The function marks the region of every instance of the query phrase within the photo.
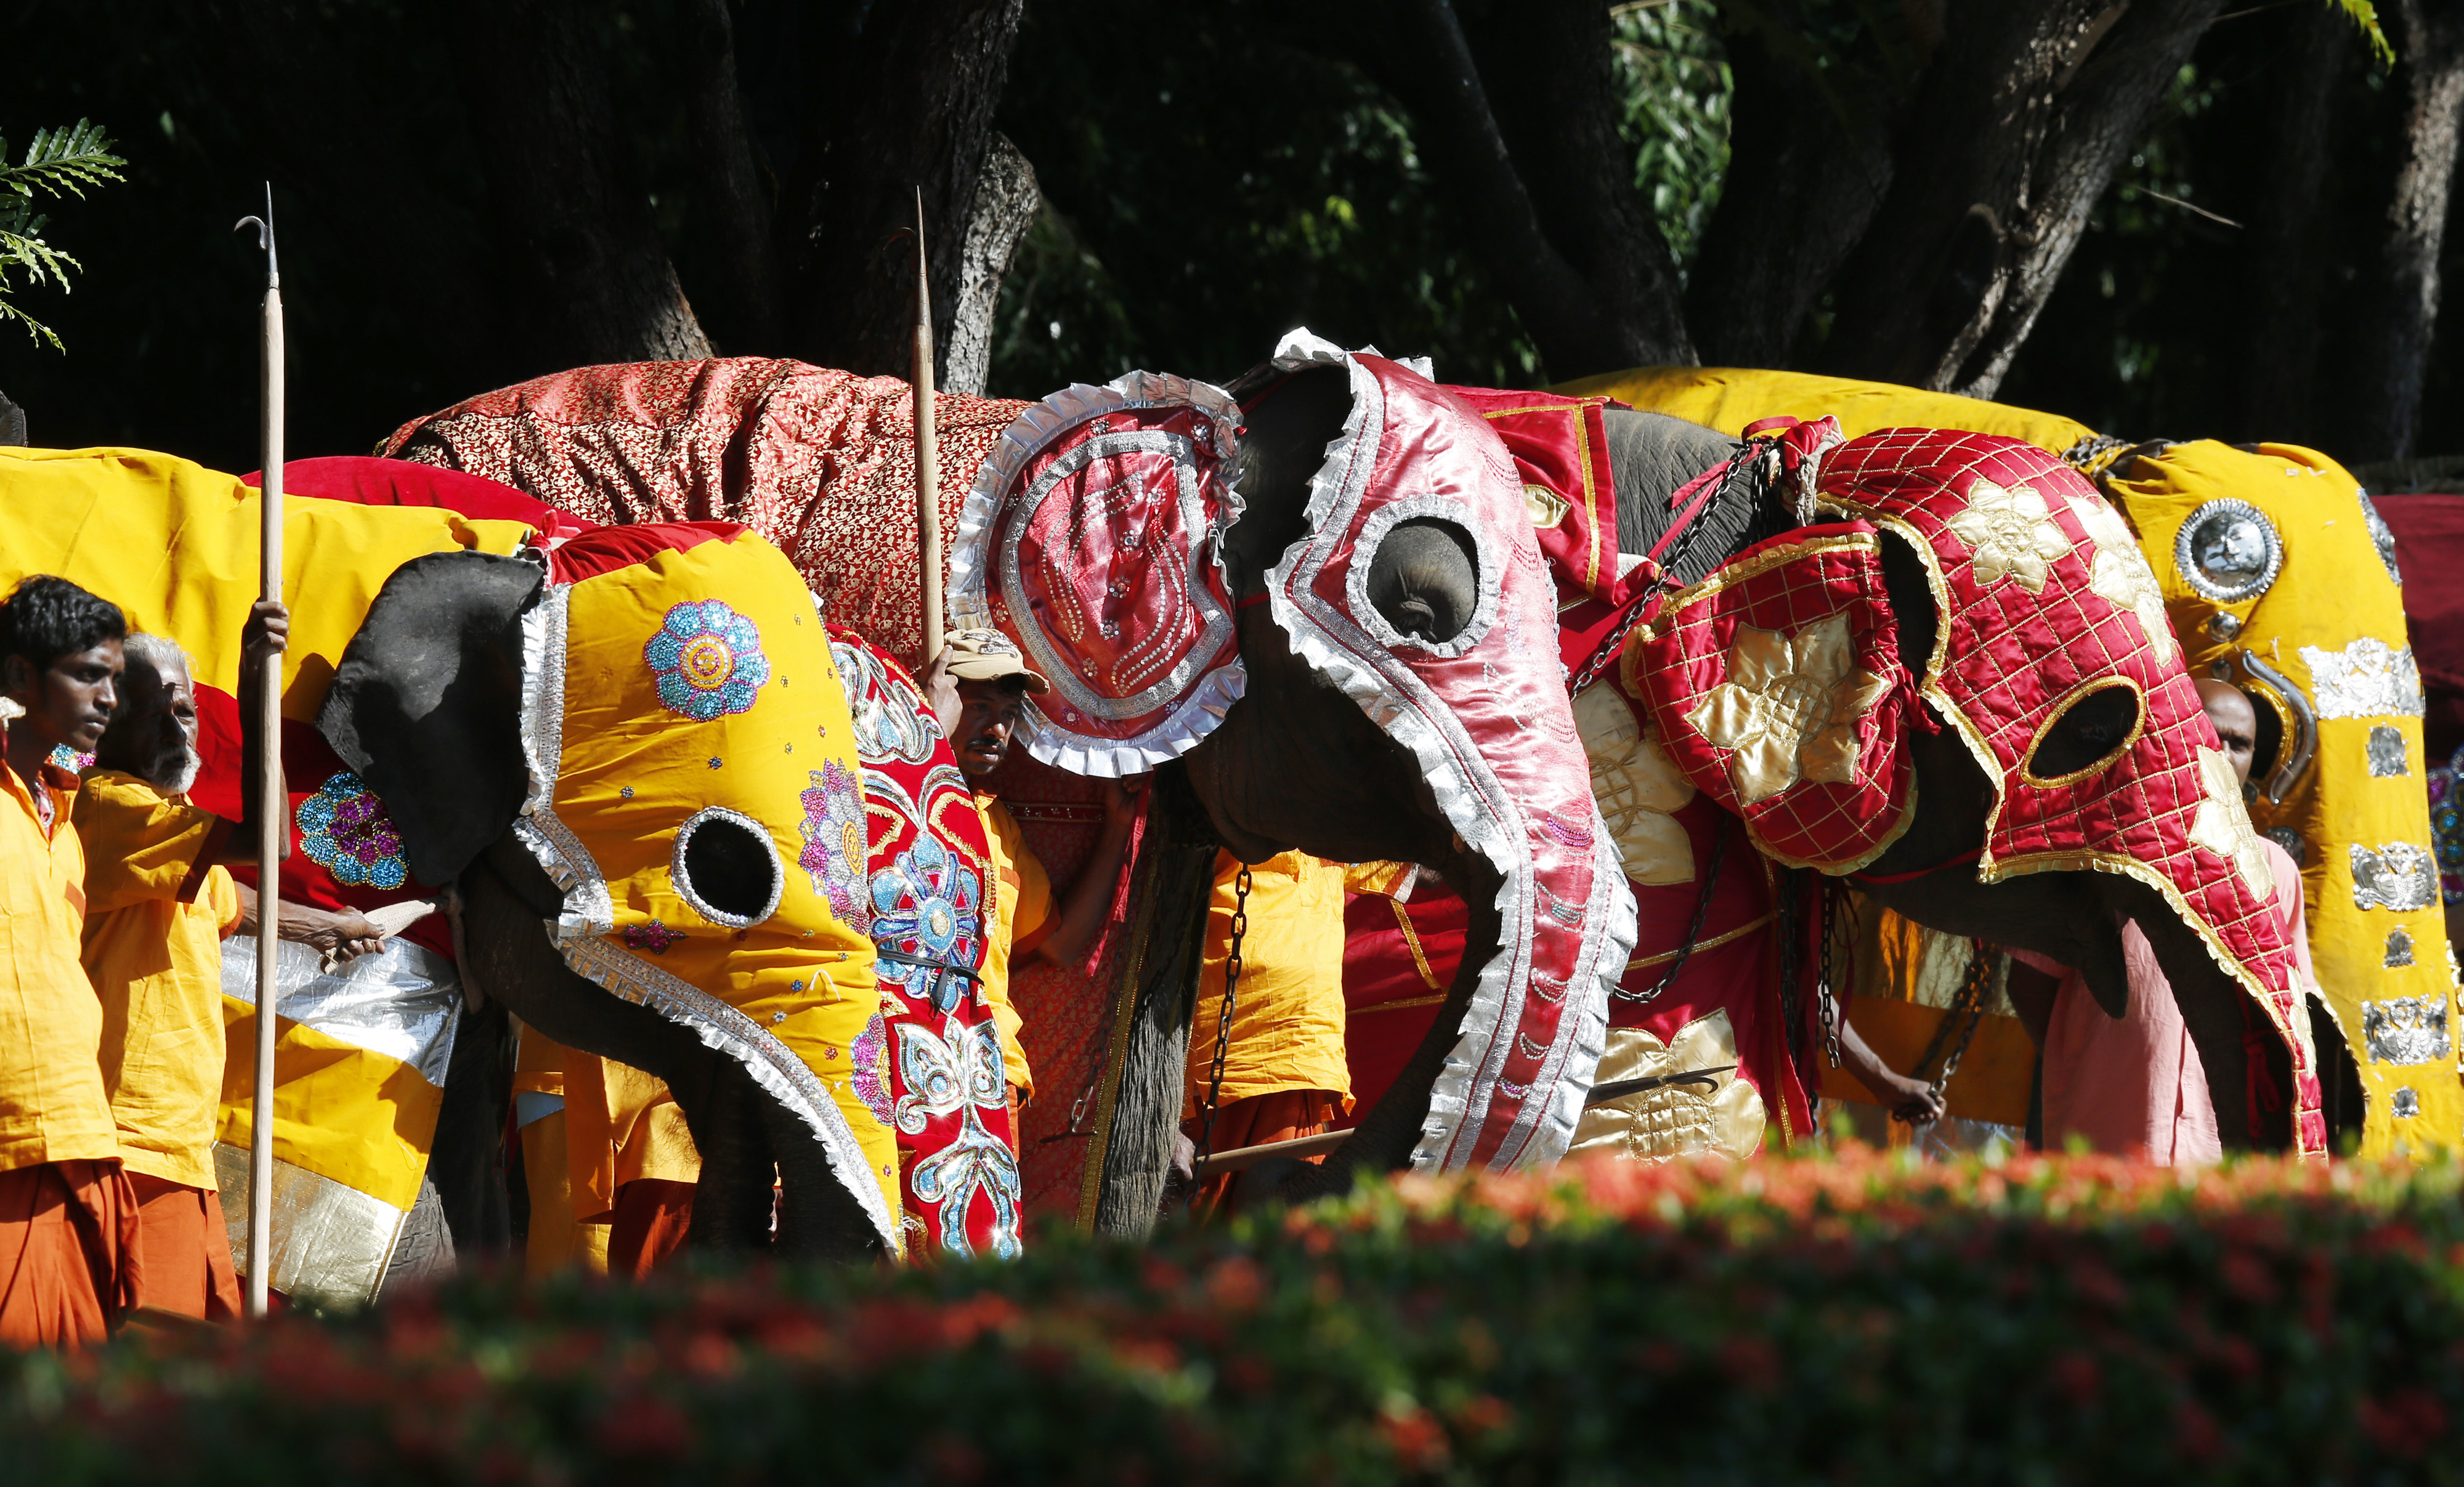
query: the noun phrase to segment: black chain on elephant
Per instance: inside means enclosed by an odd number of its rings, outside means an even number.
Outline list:
[[[1621,651],[1631,632],[1654,609],[1653,599],[1681,587],[1673,574],[1689,558],[1730,484],[1744,471],[1749,475],[1768,451],[1770,446],[1749,440],[1727,462],[1701,506],[1677,531],[1662,534],[1661,544],[1671,546],[1664,563],[1660,563],[1658,547],[1644,560],[1658,564],[1659,576],[1628,603],[1612,631],[1604,637],[1582,665],[1571,671],[1568,695],[1579,695]]]
[[[1621,987],[1612,987],[1612,996],[1641,1005],[1651,1004],[1673,985],[1683,969],[1701,936],[1716,890],[1733,825],[1733,820],[1724,816],[1701,891],[1684,937],[1667,972],[1647,991],[1628,992]]]
[[[1224,984],[1206,1097],[1200,1112],[1200,1129],[1195,1148],[1193,1170],[1202,1182],[1204,1166],[1212,1153],[1212,1132],[1217,1113],[1236,1000],[1237,987],[1243,969],[1243,947],[1247,926],[1245,906],[1253,884],[1250,867],[1243,863],[1235,879],[1236,901],[1230,920],[1229,943],[1225,964]],[[1193,1210],[1197,1201],[1199,1183],[1193,1182],[1190,1200]]]
[[[1992,976],[1993,951],[1983,940],[1971,941],[1971,957],[1960,988],[1943,1021],[1939,1025],[1913,1070],[1920,1075],[1943,1051],[1956,1028],[1958,1037],[1938,1073],[1930,1080],[1930,1088],[1937,1098],[1941,1098],[1982,1022]]]

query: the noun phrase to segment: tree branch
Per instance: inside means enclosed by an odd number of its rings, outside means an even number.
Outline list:
[[[976,194],[975,208],[967,225],[950,333],[939,342],[943,365],[936,372],[937,385],[952,393],[983,394],[993,349],[999,295],[1018,245],[1042,208],[1042,198],[1031,164],[1007,137],[995,132],[991,138]]]
[[[2380,272],[2365,297],[2356,338],[2362,351],[2352,448],[2360,459],[2404,459],[2412,455],[2441,292],[2439,266],[2458,158],[2459,123],[2464,123],[2464,6],[2451,0],[2394,0],[2389,8],[2403,95],[2402,151],[2379,251]]]

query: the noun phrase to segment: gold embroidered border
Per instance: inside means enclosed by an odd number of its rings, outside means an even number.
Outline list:
[[[1402,902],[1389,898],[1388,902],[1397,919],[1403,938],[1411,953],[1418,973],[1425,985],[1442,994],[1444,987],[1435,976]]]
[[[1700,952],[1728,944],[1770,924],[1774,916],[1770,912],[1760,917],[1707,940],[1697,943],[1690,948],[1691,952]],[[1630,960],[1626,968],[1629,972],[1667,963],[1689,951],[1685,947],[1675,951]]]

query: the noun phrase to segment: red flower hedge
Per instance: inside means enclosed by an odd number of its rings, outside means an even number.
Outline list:
[[[2446,1481],[2464,1475],[2464,1221],[2454,1170],[2249,1162],[2194,1176],[2081,1156],[1941,1168],[1859,1151],[1836,1159],[1656,1168],[1603,1163],[1539,1178],[1399,1182],[1339,1204],[1167,1235],[1144,1251],[1045,1235],[1024,1260],[898,1273],[803,1270],[707,1275],[627,1288],[478,1277],[350,1319],[288,1319],[246,1334],[131,1338],[97,1355],[0,1363],[0,1478],[34,1482],[1011,1482],[1196,1483],[1699,1481],[1733,1486],[1778,1482]]]

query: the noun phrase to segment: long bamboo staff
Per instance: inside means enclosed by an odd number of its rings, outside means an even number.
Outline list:
[[[944,647],[943,539],[938,503],[939,469],[935,405],[934,369],[935,352],[920,186],[916,191],[916,323],[914,333],[914,416],[923,634],[922,669],[929,668]]]
[[[278,894],[283,842],[284,792],[279,744],[282,658],[278,653],[264,658],[257,716],[253,722],[258,746],[258,916],[253,1085],[251,1111],[250,1184],[247,1250],[247,1313],[253,1320],[267,1315],[271,1259],[272,1124],[277,995]],[[261,320],[261,419],[262,449],[260,599],[279,601],[283,596],[282,519],[283,509],[284,331],[269,183],[265,218],[244,218],[238,227],[255,224],[266,257],[267,277]]]

